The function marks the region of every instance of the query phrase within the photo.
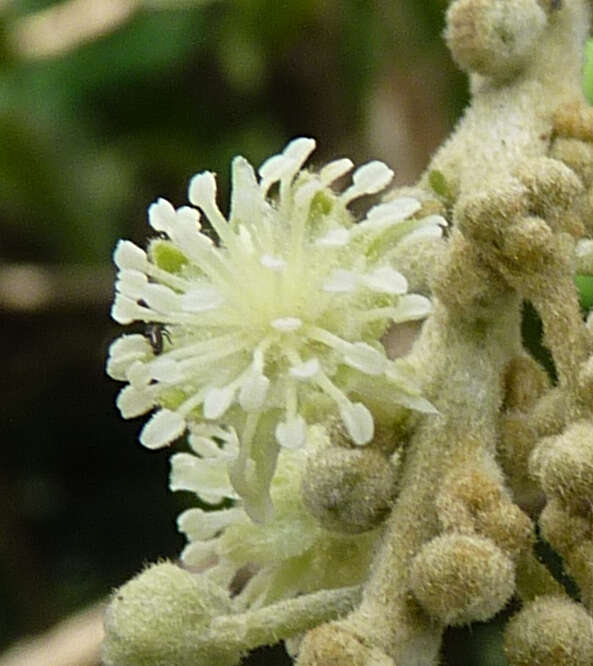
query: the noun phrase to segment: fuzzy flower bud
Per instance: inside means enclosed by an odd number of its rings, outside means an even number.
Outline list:
[[[181,666],[233,666],[239,663],[241,653],[235,648],[225,649],[218,645],[210,645],[207,640],[209,625],[216,616],[228,614],[231,608],[228,593],[204,576],[196,576],[171,563],[165,562],[151,566],[115,592],[105,617],[106,639],[103,645],[103,663],[107,666],[159,666],[166,664]]]
[[[459,0],[451,4],[447,18],[446,40],[456,62],[462,69],[498,79],[505,79],[517,72],[531,53],[534,45],[546,25],[547,18],[544,9],[537,0],[514,0],[511,12],[507,0]]]
[[[363,532],[377,526],[389,513],[396,490],[397,468],[385,456],[371,448],[348,449],[335,446],[321,451],[315,450],[308,456],[303,473],[302,498],[304,505],[312,515],[316,517],[322,526],[329,530],[353,534]]]
[[[428,613],[446,625],[461,625],[476,621],[485,621],[501,610],[513,593],[515,585],[513,562],[489,539],[477,536],[447,533],[433,539],[423,547],[413,561],[410,578],[411,588],[417,599]]]
[[[505,631],[505,654],[511,666],[558,666],[562,665],[579,666],[589,666],[593,661],[593,621],[582,606],[564,597],[541,596],[525,607],[510,620]]]
[[[530,468],[532,472],[539,480],[544,490],[548,496],[561,498],[565,502],[576,509],[580,508],[583,504],[593,502],[593,448],[591,444],[593,440],[593,424],[587,421],[579,421],[569,426],[564,432],[559,435],[542,440],[530,457]]]

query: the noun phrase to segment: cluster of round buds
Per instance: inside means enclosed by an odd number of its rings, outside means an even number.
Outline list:
[[[420,203],[409,196],[374,206],[358,225],[348,206],[357,198],[382,191],[392,179],[392,171],[382,162],[372,161],[353,171],[352,184],[339,194],[330,186],[354,168],[350,159],[337,159],[316,172],[301,168],[316,145],[312,139],[300,138],[289,143],[282,153],[266,160],[259,169],[259,179],[249,162],[240,156],[232,162],[232,191],[229,219],[219,211],[215,175],[207,171],[191,178],[188,198],[193,205],[176,209],[162,197],[149,207],[149,223],[159,235],[146,252],[129,241],[119,241],[113,257],[118,270],[112,316],[118,323],[146,322],[158,333],[156,341],[140,334],[124,335],[110,346],[107,374],[128,383],[116,401],[125,419],[156,410],[139,435],[146,448],[161,448],[181,436],[191,422],[205,422],[234,427],[239,435],[240,451],[231,471],[232,482],[254,516],[262,517],[278,446],[297,448],[305,444],[309,425],[337,414],[353,443],[363,446],[373,438],[374,418],[366,404],[355,397],[360,378],[371,379],[383,397],[412,409],[433,410],[421,396],[405,363],[389,360],[378,340],[390,323],[423,318],[430,312],[430,302],[420,295],[408,294],[406,278],[389,263],[389,250],[403,235],[440,236],[444,220],[440,216],[418,217]],[[210,228],[201,228],[205,217]]]

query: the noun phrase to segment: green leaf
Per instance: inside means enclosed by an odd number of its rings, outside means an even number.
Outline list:
[[[593,104],[593,39],[590,39],[586,45],[584,69],[583,72],[583,86],[585,95],[590,104]]]
[[[593,306],[593,276],[585,275],[575,275],[574,280],[578,290],[581,306],[584,310],[590,310]]]

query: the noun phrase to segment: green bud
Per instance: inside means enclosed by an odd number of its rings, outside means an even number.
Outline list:
[[[169,562],[162,562],[150,566],[115,592],[105,614],[105,638],[102,655],[104,666],[233,666],[239,663],[241,656],[236,647],[223,646],[218,642],[208,641],[210,625],[214,617],[230,613],[231,605],[227,592],[204,576],[192,574]]]

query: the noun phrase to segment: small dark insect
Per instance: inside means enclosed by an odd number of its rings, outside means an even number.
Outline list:
[[[163,338],[166,337],[170,344],[171,342],[170,335],[164,324],[153,322],[146,325],[144,334],[147,338],[152,348],[154,355],[160,355],[163,350]]]

